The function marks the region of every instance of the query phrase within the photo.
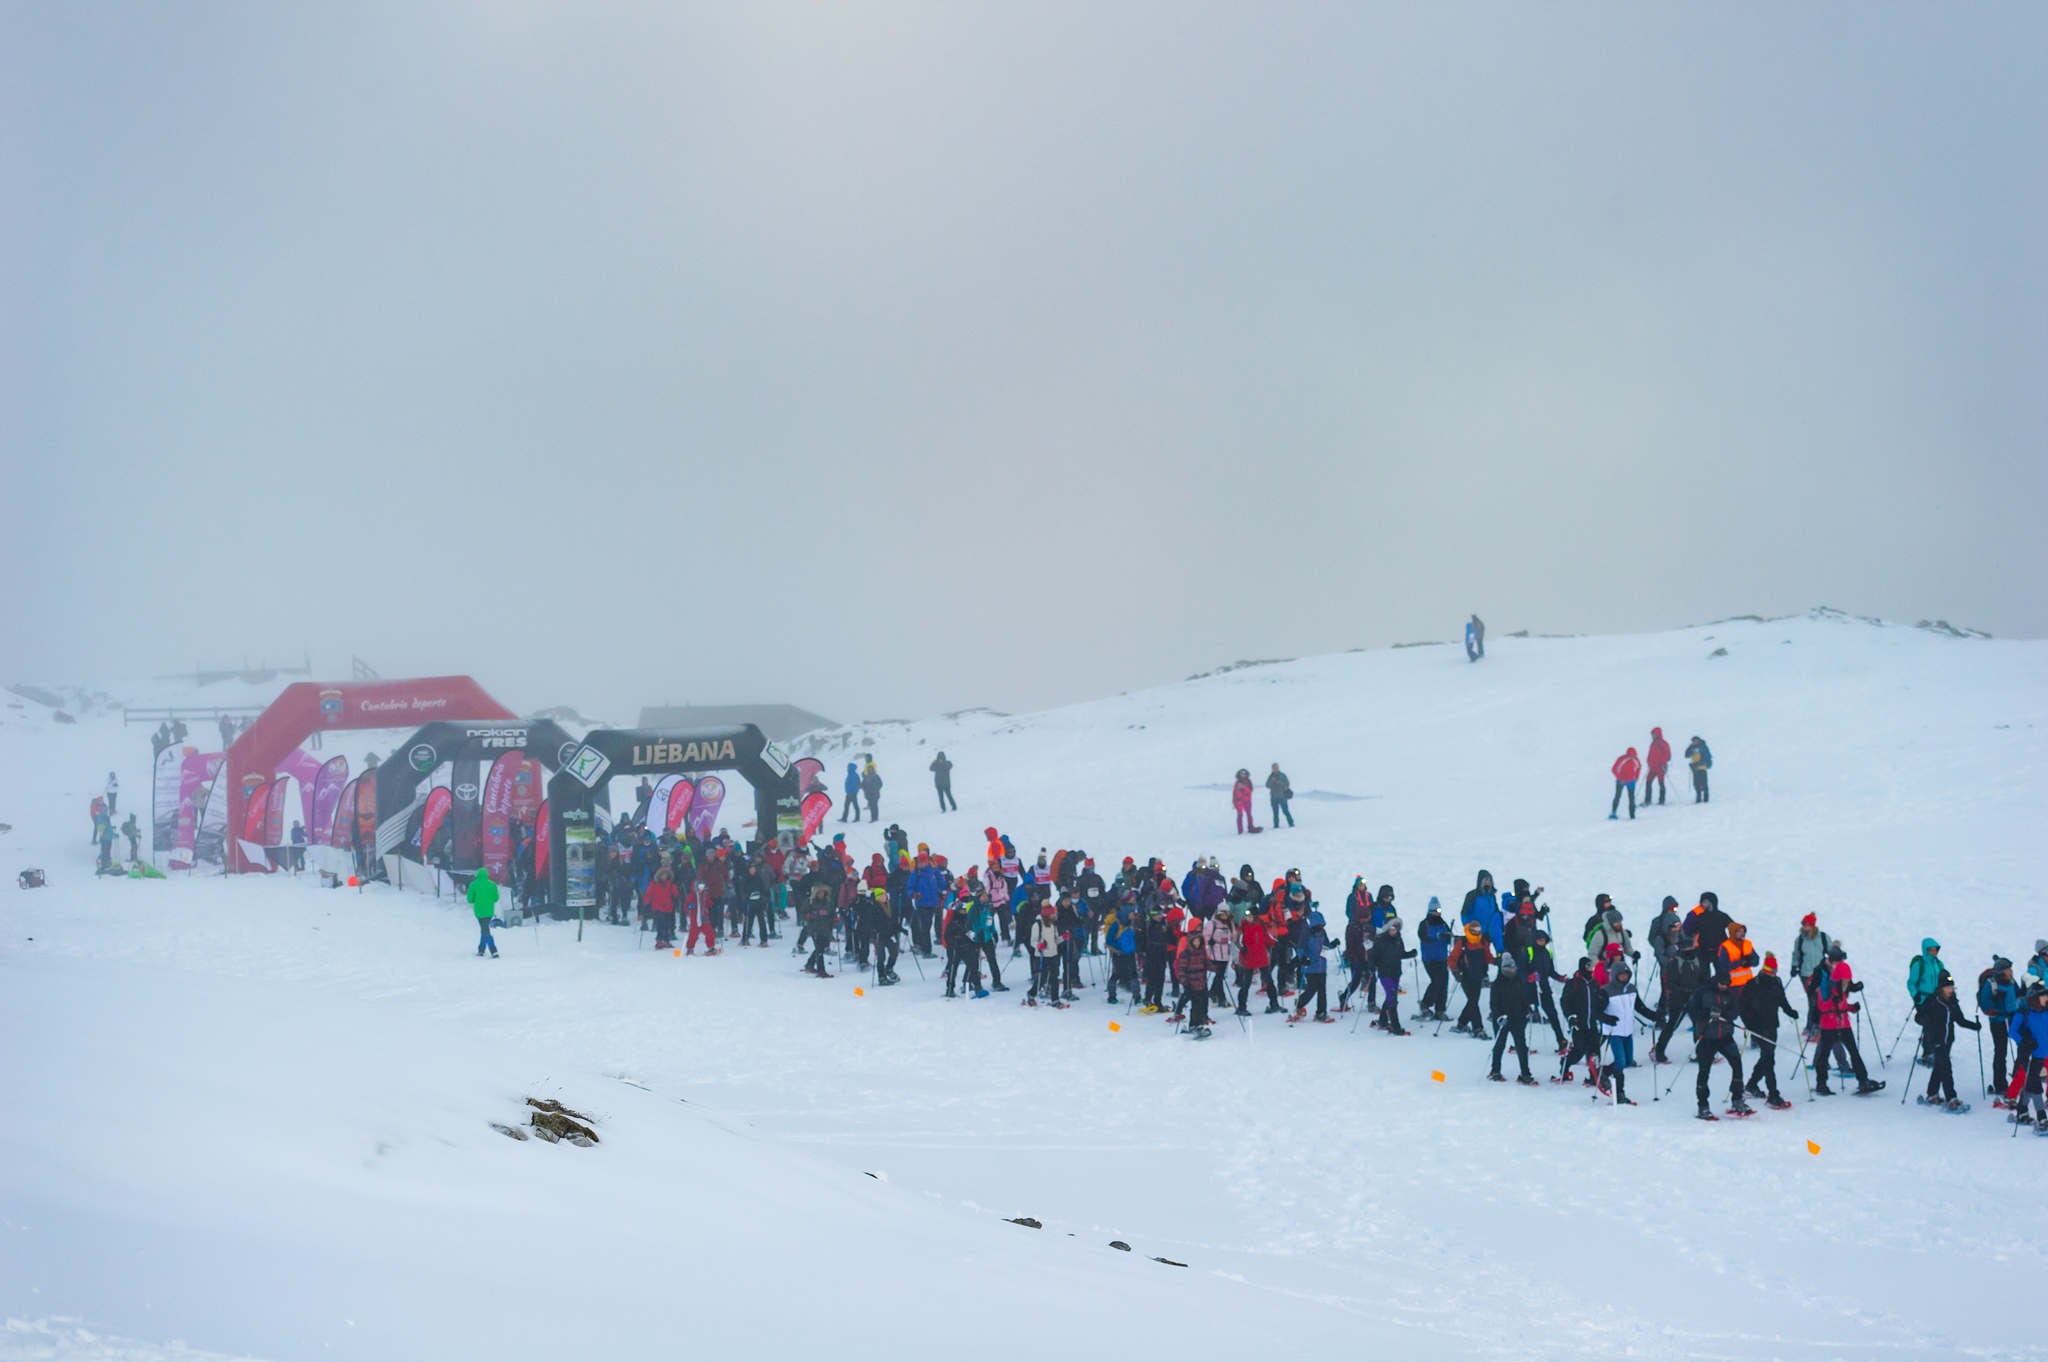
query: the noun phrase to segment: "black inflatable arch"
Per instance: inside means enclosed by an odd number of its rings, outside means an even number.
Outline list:
[[[545,719],[497,721],[436,721],[419,728],[375,770],[377,852],[381,855],[396,849],[402,840],[421,785],[442,762],[473,760],[486,767],[508,750],[521,750],[551,771],[558,771],[580,744],[556,723]]]
[[[766,842],[781,831],[801,828],[800,795],[788,759],[768,741],[756,725],[744,725],[689,731],[633,729],[591,731],[548,782],[550,856],[549,903],[558,907],[575,906],[568,903],[566,827],[572,822],[590,825],[598,808],[609,810],[608,783],[613,777],[703,773],[728,770],[736,772],[754,788],[756,838]]]

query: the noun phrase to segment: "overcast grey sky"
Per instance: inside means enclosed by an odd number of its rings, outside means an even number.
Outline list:
[[[1451,637],[1474,609],[1496,630],[1631,631],[1820,604],[2039,636],[2048,624],[2048,81],[2048,6],[1111,4],[928,5],[0,4],[0,429],[9,517],[0,679],[87,681],[251,654],[362,655],[386,672],[468,670],[510,702],[629,713],[643,701],[787,699],[844,719],[1082,699],[1249,657]]]

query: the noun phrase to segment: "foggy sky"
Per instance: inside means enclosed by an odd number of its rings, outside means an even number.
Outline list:
[[[520,709],[562,702],[628,719],[642,702],[788,700],[843,719],[1038,706],[1161,681],[1228,661],[1454,636],[1473,609],[1496,631],[1629,631],[1818,605],[2037,636],[2048,626],[2048,245],[2047,11],[2038,6],[973,5],[3,4],[0,13],[0,419],[8,519],[0,680],[93,681],[263,654],[367,659],[386,674],[466,670]]]

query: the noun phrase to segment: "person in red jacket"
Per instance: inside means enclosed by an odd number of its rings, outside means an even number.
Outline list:
[[[716,938],[717,922],[713,898],[704,879],[700,878],[693,885],[685,901],[685,911],[689,914],[690,928],[686,943],[686,954],[694,954],[701,935],[707,946],[707,956],[720,954]]]
[[[1643,784],[1643,805],[1649,806],[1653,789],[1656,793],[1656,803],[1662,806],[1665,802],[1665,775],[1671,759],[1671,749],[1659,727],[1653,727],[1651,740],[1646,753],[1646,778]]]
[[[653,917],[657,949],[671,949],[678,898],[672,874],[664,865],[656,874],[643,896],[644,905]]]
[[[1236,968],[1237,997],[1236,1016],[1249,1015],[1248,1006],[1249,989],[1254,977],[1258,979],[1268,999],[1266,1012],[1273,1013],[1284,1011],[1278,1000],[1271,960],[1272,940],[1268,923],[1260,914],[1252,913],[1246,916],[1239,935]]]
[[[1641,772],[1641,763],[1636,749],[1631,747],[1612,764],[1611,771],[1615,779],[1615,788],[1609,816],[1610,820],[1616,819],[1618,809],[1625,790],[1628,798],[1629,818],[1634,819],[1636,815],[1635,787]]]

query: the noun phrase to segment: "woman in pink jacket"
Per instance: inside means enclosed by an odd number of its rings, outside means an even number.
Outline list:
[[[1232,801],[1236,816],[1236,830],[1239,835],[1248,832],[1256,833],[1262,831],[1254,820],[1252,805],[1254,786],[1247,769],[1239,768],[1232,791]]]

